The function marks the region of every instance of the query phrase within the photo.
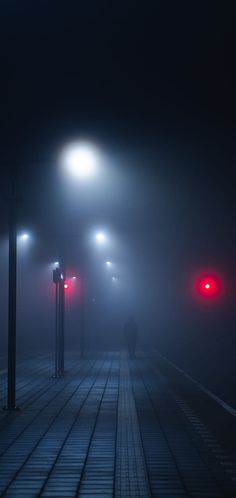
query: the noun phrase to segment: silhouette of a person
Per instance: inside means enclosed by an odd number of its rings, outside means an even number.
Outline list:
[[[131,314],[125,322],[124,327],[124,334],[126,342],[129,355],[130,358],[135,358],[135,352],[138,334],[138,328],[133,316]]]

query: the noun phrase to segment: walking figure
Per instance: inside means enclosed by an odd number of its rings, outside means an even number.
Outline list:
[[[129,355],[130,358],[135,358],[135,352],[137,340],[138,332],[138,328],[133,316],[131,314],[126,321],[124,325],[124,334],[126,342]]]

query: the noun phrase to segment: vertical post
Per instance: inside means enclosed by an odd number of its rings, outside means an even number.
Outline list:
[[[11,410],[16,410],[16,294],[17,272],[17,232],[16,209],[15,183],[13,178],[11,186],[10,214],[9,233],[9,278],[8,301],[8,396],[6,409]]]
[[[53,376],[53,377],[57,378],[60,377],[60,322],[61,318],[60,313],[60,294],[61,282],[63,281],[61,276],[61,272],[60,268],[56,268],[53,272],[53,281],[56,287],[55,288],[55,372]]]
[[[58,282],[56,282],[55,285],[56,285],[55,300],[55,372],[54,376],[57,377],[58,375]]]
[[[64,326],[65,318],[64,320],[65,310],[65,297],[64,280],[65,276],[63,271],[63,278],[61,278],[59,285],[59,370],[60,376],[65,374],[64,373]]]
[[[85,281],[84,277],[81,277],[81,336],[80,340],[81,344],[81,357],[84,357],[84,353],[85,339],[84,334],[85,336]]]

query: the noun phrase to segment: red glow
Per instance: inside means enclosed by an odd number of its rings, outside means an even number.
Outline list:
[[[65,282],[64,284],[64,288],[66,291],[69,287],[68,283]]]
[[[214,275],[204,275],[199,278],[196,282],[196,289],[198,293],[199,294],[204,298],[215,298],[219,296],[222,290],[222,285],[221,281],[218,276]]]

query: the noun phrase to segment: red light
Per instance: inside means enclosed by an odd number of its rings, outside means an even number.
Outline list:
[[[196,282],[196,289],[198,293],[199,294],[204,298],[216,298],[220,294],[222,289],[222,285],[221,281],[218,276],[214,275],[210,275],[206,276],[201,276]]]
[[[68,289],[69,286],[68,283],[64,283],[64,289]]]

